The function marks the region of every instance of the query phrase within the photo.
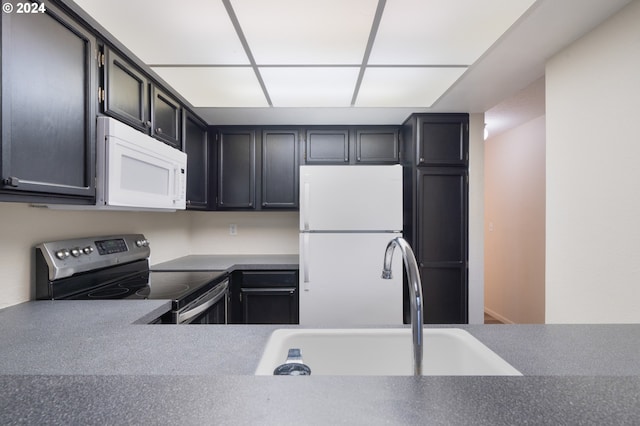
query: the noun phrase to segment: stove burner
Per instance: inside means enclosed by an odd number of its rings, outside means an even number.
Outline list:
[[[129,289],[120,287],[111,287],[113,288],[102,289],[88,293],[87,296],[90,298],[113,298],[117,296],[125,294],[129,292]]]
[[[135,294],[142,297],[149,298],[150,295],[155,299],[172,299],[176,298],[181,294],[189,290],[190,286],[186,284],[175,284],[168,286],[160,287],[151,285],[152,286],[146,286],[138,290]]]

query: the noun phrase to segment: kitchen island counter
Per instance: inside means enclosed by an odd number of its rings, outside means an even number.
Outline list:
[[[257,325],[144,325],[167,307],[168,301],[108,301],[36,301],[0,309],[0,410],[3,424],[368,424],[637,424],[640,420],[640,365],[637,355],[640,344],[640,325],[460,325],[522,372],[524,377],[258,377],[252,376],[270,332],[283,326]]]

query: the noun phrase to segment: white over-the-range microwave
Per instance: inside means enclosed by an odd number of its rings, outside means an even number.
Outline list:
[[[97,118],[96,159],[96,204],[91,206],[71,206],[49,205],[50,208],[117,210],[163,210],[167,211],[184,210],[186,206],[186,174],[187,154],[169,146],[113,118],[101,116]]]

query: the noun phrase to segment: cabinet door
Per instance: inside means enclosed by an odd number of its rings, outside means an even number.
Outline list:
[[[185,112],[183,129],[184,133],[183,138],[184,146],[184,150],[187,154],[187,187],[186,191],[187,201],[187,209],[207,209],[208,205],[208,198],[209,190],[208,186],[209,178],[209,146],[208,133],[206,124],[202,122],[193,114],[189,112]]]
[[[224,130],[220,132],[218,147],[218,189],[217,206],[221,209],[255,209],[256,145],[255,130],[246,130],[228,131]]]
[[[150,124],[149,117],[149,82],[144,74],[109,48],[105,46],[104,53],[104,78],[105,92],[103,106],[103,112],[143,132],[148,133]]]
[[[356,130],[356,163],[369,164],[391,164],[398,163],[399,157],[398,128],[386,128],[384,129],[360,129]]]
[[[340,129],[330,130],[328,129],[316,130],[311,129],[306,131],[306,152],[305,156],[306,164],[349,164],[349,131],[346,129]]]
[[[298,208],[298,202],[298,130],[265,130],[262,134],[262,180],[261,184],[262,208],[266,209],[289,208]]]
[[[468,116],[465,114],[435,114],[427,116],[418,117],[417,129],[418,133],[417,160],[417,165],[443,165],[466,166],[468,163]]]
[[[467,323],[467,317],[467,232],[468,206],[467,185],[467,170],[460,168],[430,168],[417,170],[418,185],[417,228],[417,259],[419,263],[424,296],[424,318],[426,323]]]
[[[241,273],[240,295],[242,306],[242,322],[246,324],[299,324],[299,312],[297,271],[247,271]]]
[[[180,125],[181,121],[181,106],[179,102],[157,87],[152,85],[152,90],[153,94],[152,98],[151,121],[151,135],[160,140],[178,149],[181,149]]]
[[[245,288],[241,288],[243,308],[243,324],[298,324],[297,311],[297,290],[295,287],[277,288]]]
[[[66,197],[92,198],[96,195],[93,180],[94,173],[95,111],[97,89],[96,72],[96,41],[91,34],[71,21],[68,17],[47,2],[47,13],[28,14],[2,13],[2,144],[0,168],[0,191],[3,199],[13,199],[11,194],[49,194]]]

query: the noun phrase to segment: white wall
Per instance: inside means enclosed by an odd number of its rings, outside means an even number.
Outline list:
[[[148,212],[89,212],[58,210],[30,207],[27,203],[0,203],[0,309],[33,299],[34,278],[32,274],[33,262],[33,246],[40,242],[87,236],[127,233],[142,233],[150,240],[152,247],[150,261],[153,264],[190,254],[267,253],[295,254],[298,250],[297,212],[178,212],[174,213]],[[228,236],[228,223],[238,224],[238,233],[235,237]]]
[[[190,230],[189,220],[186,212],[172,213],[108,212],[86,212],[55,210],[31,207],[26,203],[0,203],[0,308],[27,301],[31,298],[34,286],[34,277],[32,277],[33,246],[41,242],[93,235],[103,235],[141,232],[151,241],[152,247],[151,261],[156,263],[180,256],[189,250]]]
[[[484,193],[485,189],[484,182],[484,114],[470,114],[469,141],[469,262],[469,323],[476,324],[484,324],[484,237]]]
[[[272,254],[298,254],[298,231],[299,217],[298,212],[262,212],[192,212],[192,254],[253,254],[257,253]],[[229,228],[230,224],[235,224],[237,229],[237,235],[230,235]]]
[[[486,140],[485,147],[485,308],[490,315],[506,323],[544,323],[545,299],[544,295],[545,287],[545,116],[543,115]]]
[[[546,272],[546,322],[551,323],[640,323],[640,129],[640,0],[636,0],[600,26],[552,58],[546,68],[547,153]]]

